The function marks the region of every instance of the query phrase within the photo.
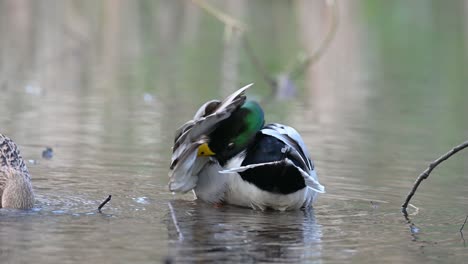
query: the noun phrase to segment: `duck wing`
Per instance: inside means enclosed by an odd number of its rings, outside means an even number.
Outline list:
[[[264,185],[269,184],[268,188],[286,188],[286,184],[283,173],[292,171],[285,170],[282,172],[280,168],[289,168],[293,167],[300,175],[304,179],[305,185],[317,192],[324,193],[326,189],[319,182],[314,166],[306,147],[300,135],[294,128],[279,124],[269,124],[258,133],[262,134],[258,136],[258,144],[253,147],[251,155],[247,154],[243,162],[243,166],[227,169],[220,172],[222,173],[239,172],[244,174],[245,178],[249,177],[253,181],[263,182]],[[276,180],[278,186],[273,186]],[[295,181],[292,177],[288,181]],[[246,173],[249,169],[252,173]],[[260,173],[253,173],[255,171]]]
[[[325,192],[325,188],[318,182],[318,178],[315,169],[315,167],[310,157],[310,155],[304,142],[302,138],[298,132],[292,127],[276,123],[272,123],[264,127],[261,131],[263,134],[272,136],[280,140],[284,143],[289,147],[288,151],[291,156],[295,158],[295,160],[300,161],[301,164],[297,165],[296,166],[303,176],[307,186],[311,187],[313,189],[318,192],[323,193]]]
[[[276,138],[280,140],[287,145],[292,148],[291,154],[297,157],[299,161],[301,161],[303,167],[307,170],[314,170],[314,165],[310,158],[310,155],[305,144],[302,139],[300,135],[294,128],[284,125],[276,123],[272,123],[265,126],[261,131],[262,134],[269,135]]]
[[[208,142],[207,135],[211,133],[217,126],[220,122],[226,119],[246,101],[245,91],[254,84],[250,84],[241,88],[222,101],[214,100],[207,102],[200,107],[196,113],[193,119],[189,121],[176,130],[170,169],[171,169],[170,176],[171,178],[169,186],[170,190],[174,192],[186,192],[192,189],[196,186],[197,178],[196,176],[201,170],[209,159],[205,158],[197,158],[197,150],[200,145]]]

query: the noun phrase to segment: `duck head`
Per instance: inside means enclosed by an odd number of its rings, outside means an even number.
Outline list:
[[[258,102],[248,100],[238,109],[232,113],[230,117],[222,121],[218,126],[209,136],[209,142],[202,145],[198,148],[198,156],[214,156],[222,166],[230,159],[245,149],[251,143],[258,131],[260,131],[264,125],[264,113]]]

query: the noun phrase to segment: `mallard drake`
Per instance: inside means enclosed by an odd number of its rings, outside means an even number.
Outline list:
[[[212,100],[202,105],[193,118],[178,129],[175,136],[171,165],[169,189],[173,192],[183,193],[193,190],[197,198],[208,203],[219,204],[224,203],[264,210],[269,208],[281,211],[309,207],[316,198],[318,193],[324,193],[324,187],[319,183],[314,166],[306,147],[300,135],[294,128],[276,123],[264,125],[264,113],[258,102],[246,100],[245,91],[253,84],[249,84],[235,92],[222,101]]]
[[[12,140],[0,133],[0,208],[5,208],[28,209],[33,207],[34,203],[34,195],[32,187],[30,174],[16,144]]]

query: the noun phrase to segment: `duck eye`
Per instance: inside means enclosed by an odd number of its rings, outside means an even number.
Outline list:
[[[234,148],[234,143],[232,142],[228,144],[227,148],[230,150]]]

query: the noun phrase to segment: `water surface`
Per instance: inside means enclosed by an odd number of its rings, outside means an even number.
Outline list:
[[[32,175],[37,198],[35,209],[28,211],[0,210],[0,255],[2,263],[143,263],[169,261],[177,263],[241,262],[246,263],[452,263],[463,262],[468,254],[463,240],[458,231],[467,213],[468,192],[466,188],[467,154],[462,152],[442,165],[421,186],[412,203],[420,208],[409,223],[400,213],[400,206],[414,180],[429,162],[467,138],[466,26],[462,13],[466,2],[456,1],[448,3],[367,1],[339,2],[339,25],[335,38],[322,58],[294,82],[297,87],[292,97],[264,98],[271,90],[251,61],[238,36],[226,39],[225,27],[188,1],[104,1],[56,2],[2,1],[1,5],[0,130],[18,143]],[[219,98],[250,82],[256,83],[247,95],[263,102],[268,122],[281,122],[295,127],[302,135],[315,161],[320,180],[327,190],[311,210],[292,212],[261,212],[229,206],[218,208],[193,201],[193,195],[172,195],[167,188],[172,137],[176,128],[192,116],[199,105],[210,99]],[[280,73],[301,54],[313,52],[326,32],[330,21],[331,8],[318,1],[222,1],[219,7],[248,24],[251,44],[270,75]],[[44,160],[40,154],[48,146],[53,148],[53,159]],[[95,209],[110,193],[113,197],[100,213]]]

